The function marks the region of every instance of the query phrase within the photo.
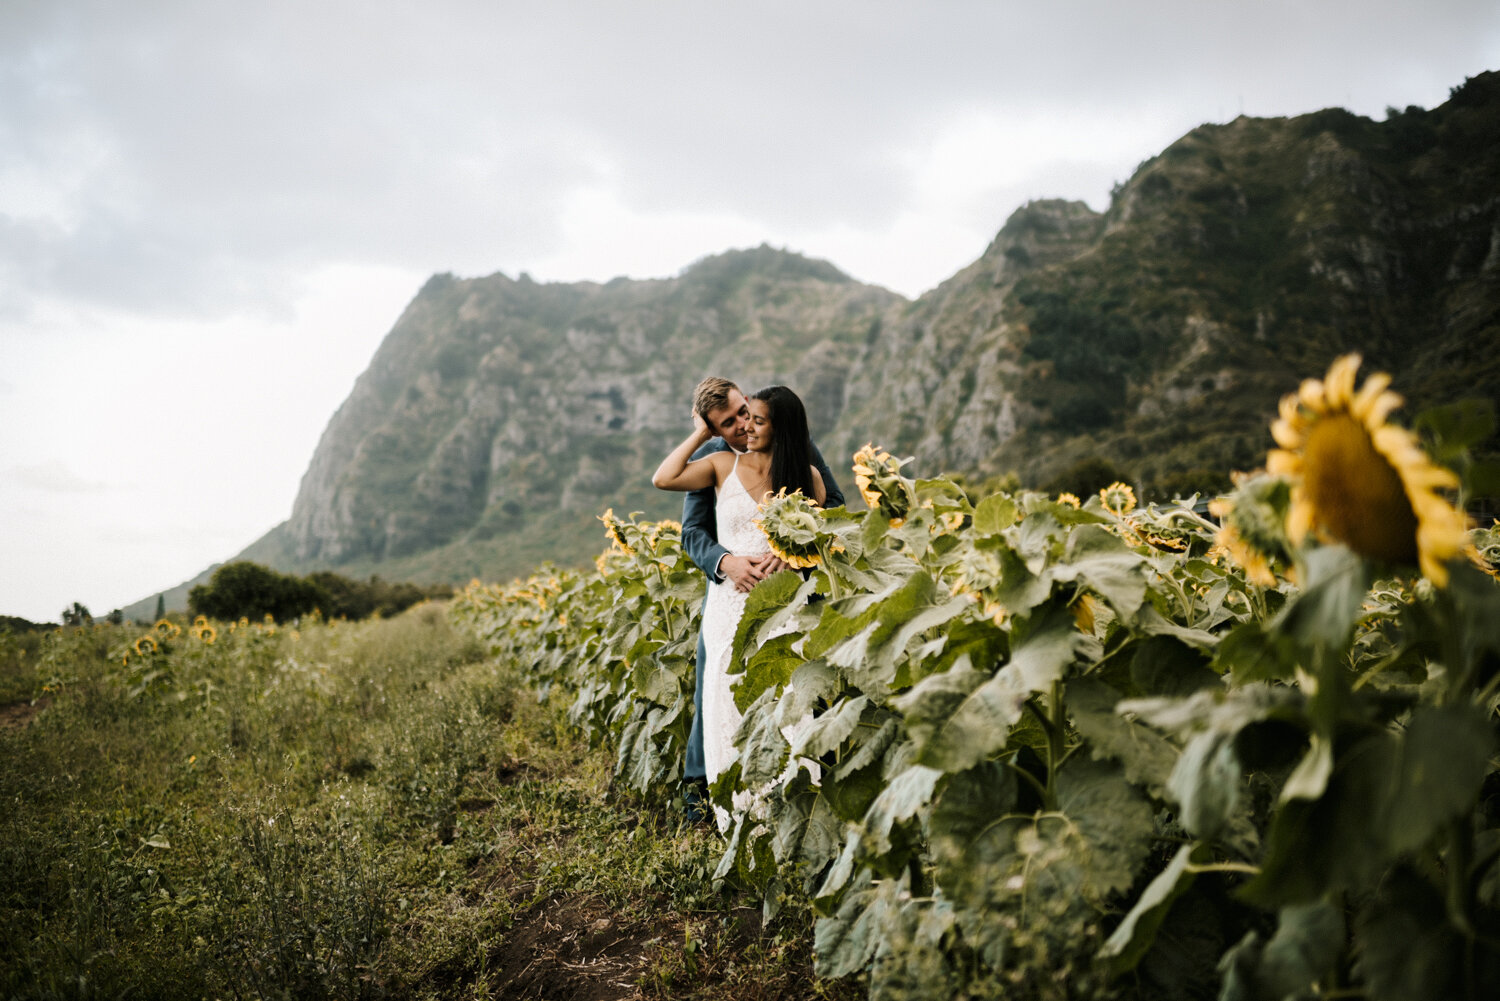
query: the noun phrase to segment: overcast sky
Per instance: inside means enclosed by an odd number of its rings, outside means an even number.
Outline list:
[[[852,276],[916,297],[976,258],[1013,210],[1033,197],[1081,198],[1098,210],[1137,164],[1201,122],[1298,114],[1334,105],[1380,119],[1388,106],[1437,106],[1468,76],[1500,67],[1500,5],[1491,0],[1245,0],[1210,2],[879,0],[718,2],[441,0],[0,0],[0,613],[52,621],[74,600],[101,614],[164,589],[235,553],[286,517],[321,432],[405,304],[432,272],[529,274],[541,282],[670,276],[703,255],[765,242],[831,261]]]

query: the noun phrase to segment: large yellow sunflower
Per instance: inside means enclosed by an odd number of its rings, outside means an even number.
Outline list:
[[[1286,530],[1292,541],[1299,544],[1310,533],[1342,543],[1360,554],[1388,562],[1420,566],[1421,572],[1437,586],[1447,585],[1446,561],[1461,551],[1465,538],[1465,518],[1436,491],[1458,487],[1459,480],[1450,470],[1433,464],[1409,430],[1385,422],[1391,411],[1402,404],[1401,396],[1387,390],[1391,378],[1383,372],[1371,375],[1356,393],[1354,382],[1362,357],[1349,353],[1333,362],[1324,380],[1306,379],[1297,393],[1284,396],[1271,431],[1279,447],[1268,454],[1267,470],[1293,481]]]

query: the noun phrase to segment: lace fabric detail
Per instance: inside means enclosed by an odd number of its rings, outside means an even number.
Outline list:
[[[733,640],[748,597],[727,580],[722,583],[710,581],[702,623],[706,657],[702,698],[705,772],[710,785],[739,755],[732,739],[742,717],[734,702],[731,686],[738,676],[730,677],[728,670]],[[771,552],[765,536],[754,523],[760,509],[744,488],[737,474],[738,456],[734,469],[717,495],[715,512],[718,540],[732,555],[749,556]],[[746,792],[735,795],[736,810],[755,810],[757,798]],[[716,816],[721,830],[728,829],[730,816],[716,806]],[[782,729],[789,740],[802,724]]]

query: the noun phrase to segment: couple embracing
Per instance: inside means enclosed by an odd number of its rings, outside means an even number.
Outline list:
[[[693,406],[693,433],[670,453],[653,476],[653,484],[661,489],[690,492],[683,505],[682,534],[684,548],[709,579],[697,652],[695,711],[684,777],[691,791],[701,782],[711,783],[737,758],[732,738],[741,718],[733,699],[729,670],[732,642],[749,593],[758,582],[787,566],[771,552],[767,540],[754,523],[762,499],[781,490],[799,491],[823,507],[843,506],[844,499],[825,461],[810,440],[805,410],[796,394],[784,386],[771,386],[746,397],[733,382],[712,376],[697,385]],[[730,816],[716,809],[718,826],[725,831]],[[736,797],[736,808],[748,808],[750,800],[743,794]]]

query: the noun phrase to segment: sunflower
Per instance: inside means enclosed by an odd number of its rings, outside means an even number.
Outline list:
[[[867,444],[853,455],[853,468],[857,487],[871,511],[880,511],[887,519],[892,529],[901,527],[915,502],[915,495],[909,483],[900,473],[903,462],[872,444]]]
[[[1096,605],[1092,596],[1085,593],[1079,593],[1068,607],[1078,629],[1085,633],[1090,634],[1094,632],[1096,617],[1095,613]]]
[[[1475,528],[1470,534],[1468,544],[1465,551],[1474,564],[1490,576],[1500,578],[1500,519],[1486,529]]]
[[[192,631],[193,635],[202,642],[207,645],[211,645],[216,641],[217,635],[216,629],[205,621],[201,626],[196,626]]]
[[[1209,513],[1221,523],[1210,556],[1222,553],[1243,570],[1248,581],[1262,587],[1271,588],[1278,586],[1274,565],[1277,560],[1284,566],[1292,561],[1285,529],[1286,513],[1290,503],[1290,487],[1288,481],[1259,472],[1249,474],[1233,473],[1236,491],[1209,502]]]
[[[1136,508],[1137,500],[1133,490],[1129,485],[1117,481],[1102,489],[1099,494],[1103,507],[1109,512],[1121,517]]]
[[[627,542],[623,531],[623,524],[615,515],[611,507],[597,518],[605,525],[607,537],[627,555],[634,555],[635,551]]]
[[[158,651],[158,644],[152,636],[148,634],[139,637],[133,644],[133,648],[136,654],[142,656],[147,656]]]
[[[1056,503],[1077,509],[1081,509],[1081,499],[1073,493],[1065,492],[1057,496]]]
[[[801,570],[814,566],[820,561],[819,541],[825,535],[819,511],[813,503],[799,492],[789,493],[784,488],[766,500],[755,523],[765,536],[772,552],[791,567]]]
[[[1233,525],[1225,524],[1216,535],[1214,548],[1208,554],[1211,562],[1221,552],[1242,569],[1247,580],[1261,587],[1274,588],[1277,582],[1269,561],[1266,556],[1243,539]]]
[[[988,618],[998,626],[1003,626],[1008,613],[1006,607],[991,596],[991,590],[998,586],[1002,578],[1002,568],[998,559],[993,551],[970,549],[956,568],[950,588],[951,595],[968,597],[979,605],[984,618]]]
[[[1446,561],[1460,552],[1466,540],[1464,517],[1437,492],[1459,486],[1457,475],[1433,463],[1410,432],[1385,420],[1403,400],[1387,388],[1391,378],[1383,372],[1371,375],[1356,393],[1353,380],[1362,358],[1351,353],[1334,361],[1324,380],[1306,379],[1297,393],[1284,396],[1271,431],[1279,447],[1268,454],[1267,471],[1292,480],[1291,504],[1286,523],[1287,535],[1299,545],[1309,533],[1342,543],[1360,554],[1386,562],[1419,566],[1423,574],[1437,586],[1447,585]]]
[[[938,514],[933,527],[934,534],[950,534],[960,529],[963,525],[967,515],[961,511],[949,511]]]

